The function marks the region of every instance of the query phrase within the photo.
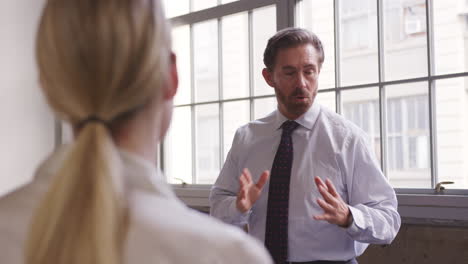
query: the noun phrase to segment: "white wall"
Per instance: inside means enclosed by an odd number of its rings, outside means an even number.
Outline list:
[[[34,49],[35,34],[44,0],[1,0],[0,5],[0,195],[31,179],[35,169],[48,153],[53,150],[54,140],[54,120],[51,112],[46,105],[38,85],[37,69],[35,64]]]

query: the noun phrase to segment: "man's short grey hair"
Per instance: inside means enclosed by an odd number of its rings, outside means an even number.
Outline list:
[[[277,32],[276,34],[269,39],[267,46],[264,52],[264,56],[263,60],[266,67],[269,71],[273,71],[275,64],[276,56],[280,50],[289,48],[294,47],[305,44],[311,44],[315,48],[319,55],[319,67],[321,67],[324,61],[324,52],[322,44],[319,38],[313,33],[305,29],[299,28],[287,28]]]

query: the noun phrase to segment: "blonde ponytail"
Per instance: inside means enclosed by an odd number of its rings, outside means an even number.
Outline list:
[[[32,219],[26,246],[25,258],[27,264],[120,264],[122,260],[128,217],[127,206],[119,156],[112,134],[150,101],[157,105],[162,99],[161,87],[165,84],[168,73],[171,41],[169,30],[159,0],[48,0],[44,9],[38,32],[36,49],[41,85],[49,104],[58,116],[69,122],[79,130],[75,141],[71,146],[65,159]],[[91,117],[95,117],[92,121],[81,126],[81,122]]]
[[[32,224],[27,247],[26,264],[84,264],[115,264],[120,263],[123,237],[125,233],[125,218],[126,213],[123,201],[123,192],[120,174],[117,152],[108,130],[104,125],[97,122],[93,122],[85,125],[79,134],[68,155],[44,199]]]

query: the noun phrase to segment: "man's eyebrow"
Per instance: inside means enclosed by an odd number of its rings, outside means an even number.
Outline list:
[[[292,66],[286,65],[287,66],[283,66],[282,69],[283,70],[296,70],[296,68]]]
[[[313,64],[307,64],[303,67],[306,68],[315,68],[317,67]]]

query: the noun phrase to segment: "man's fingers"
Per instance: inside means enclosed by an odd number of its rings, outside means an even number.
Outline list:
[[[266,171],[263,172],[260,177],[256,185],[256,187],[260,190],[262,190],[269,177],[270,173],[267,169]]]
[[[332,180],[326,179],[326,185],[328,188],[329,193],[333,196],[337,198],[340,197],[337,192],[335,187],[331,181]]]
[[[317,215],[312,217],[316,220],[322,220],[329,221],[333,218],[328,214],[323,214],[321,215]]]
[[[318,189],[321,185],[322,186],[327,190],[328,189],[326,184],[322,181],[320,177],[316,176],[315,176],[314,180],[317,187]]]
[[[245,177],[248,183],[251,183],[252,181],[252,177],[250,171],[246,168],[244,168],[243,171],[243,175],[245,175]]]
[[[241,200],[245,198],[245,192],[243,188],[240,188],[239,192],[238,190],[237,199],[240,200]]]
[[[320,207],[326,212],[333,213],[335,212],[335,208],[334,207],[323,200],[321,199],[317,199],[317,202]]]
[[[325,201],[333,206],[336,206],[337,202],[335,198],[335,197],[332,196],[323,186],[319,186],[318,188]]]
[[[245,175],[243,172],[239,178],[240,188],[244,188],[248,183]]]

